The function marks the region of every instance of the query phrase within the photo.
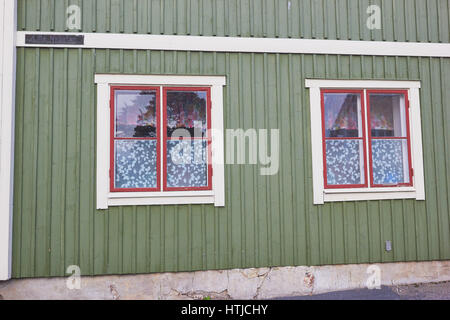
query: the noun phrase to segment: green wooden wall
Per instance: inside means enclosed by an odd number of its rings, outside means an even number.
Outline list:
[[[120,274],[250,267],[434,260],[450,259],[450,224],[449,220],[450,164],[450,59],[426,58],[280,54],[257,54],[114,50],[17,48],[17,77],[13,243],[13,277],[64,276],[68,265],[80,265],[82,274]],[[260,177],[258,165],[226,165],[226,205],[223,209],[205,205],[115,207],[103,212],[95,209],[96,92],[94,73],[183,74],[226,75],[228,83],[224,90],[225,128],[280,128],[282,143],[279,175]],[[366,201],[313,205],[310,132],[309,95],[304,86],[304,78],[422,80],[421,97],[426,194],[427,201],[404,200]],[[390,253],[384,250],[384,240],[391,240],[394,248]]]
[[[18,30],[38,31],[66,31],[66,8],[71,4],[77,4],[82,10],[81,32],[139,33],[220,36],[265,37],[370,40],[434,42],[449,42],[450,0],[69,0],[18,0]],[[382,28],[378,30],[369,30],[366,26],[368,15],[366,11],[368,6],[373,4],[379,6],[382,12]]]

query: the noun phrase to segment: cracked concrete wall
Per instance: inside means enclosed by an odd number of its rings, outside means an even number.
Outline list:
[[[164,273],[140,275],[81,277],[81,289],[69,290],[66,285],[68,278],[16,279],[0,283],[0,299],[183,299],[202,299],[207,296],[213,299],[268,299],[278,297],[305,295],[366,287],[367,278],[371,275],[366,272],[371,265],[365,264],[352,265],[280,267],[172,273]],[[450,261],[434,261],[432,262],[417,262],[376,264],[380,269],[381,285],[397,285],[446,281],[450,281]]]

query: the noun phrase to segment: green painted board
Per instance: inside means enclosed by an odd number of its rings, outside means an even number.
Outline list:
[[[109,33],[221,36],[326,39],[428,42],[438,42],[449,43],[449,32],[450,0],[18,0],[18,30],[37,31],[71,31]],[[78,5],[81,11],[80,30],[68,30],[66,23],[67,16],[66,11],[69,5]],[[369,29],[366,22],[372,14],[367,11],[372,4],[380,8],[381,29]]]
[[[450,111],[448,87],[450,83],[450,59],[428,58],[367,57],[323,55],[175,52],[120,50],[19,48],[17,54],[17,98],[16,115],[13,258],[13,277],[64,276],[68,265],[79,265],[83,275],[142,273],[275,266],[408,261],[442,260],[450,258],[449,192],[450,184]],[[228,78],[224,92],[224,114],[225,128],[280,128],[281,144],[280,172],[274,176],[260,176],[258,165],[225,165],[226,206],[222,208],[206,205],[119,207],[99,211],[95,209],[96,87],[93,80],[95,73],[141,73],[224,75]],[[320,206],[312,205],[312,183],[309,96],[304,78],[422,80],[421,97],[426,196],[426,201],[404,200],[366,201],[327,204]],[[385,240],[392,240],[393,251],[385,252]]]

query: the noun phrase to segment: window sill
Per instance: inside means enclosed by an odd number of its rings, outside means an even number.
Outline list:
[[[324,202],[357,201],[376,200],[410,199],[425,200],[424,197],[419,197],[415,189],[411,187],[405,187],[401,188],[383,188],[361,189],[353,189],[331,190],[324,190],[323,199]]]
[[[188,204],[214,204],[216,199],[213,191],[187,191],[181,192],[178,191],[174,192],[137,192],[127,193],[123,192],[119,193],[108,193],[108,206],[137,205],[165,205]]]

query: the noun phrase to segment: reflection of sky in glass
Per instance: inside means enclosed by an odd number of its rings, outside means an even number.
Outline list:
[[[136,127],[146,128],[147,127],[156,127],[156,95],[155,91],[143,91],[121,90],[115,92],[115,98],[116,104],[115,108],[116,116],[116,137],[131,137],[154,136],[153,132],[157,132],[154,130],[137,130]]]
[[[334,130],[334,131],[343,129],[348,130],[358,130],[358,102],[356,94],[325,93],[324,96],[324,102],[325,124],[327,136],[330,136],[330,131]]]
[[[174,130],[179,129],[187,129],[192,137],[194,134],[194,128],[200,129],[203,134],[206,133],[206,127],[207,129],[206,121],[207,117],[206,104],[207,95],[205,91],[167,91],[167,133],[170,138]]]

